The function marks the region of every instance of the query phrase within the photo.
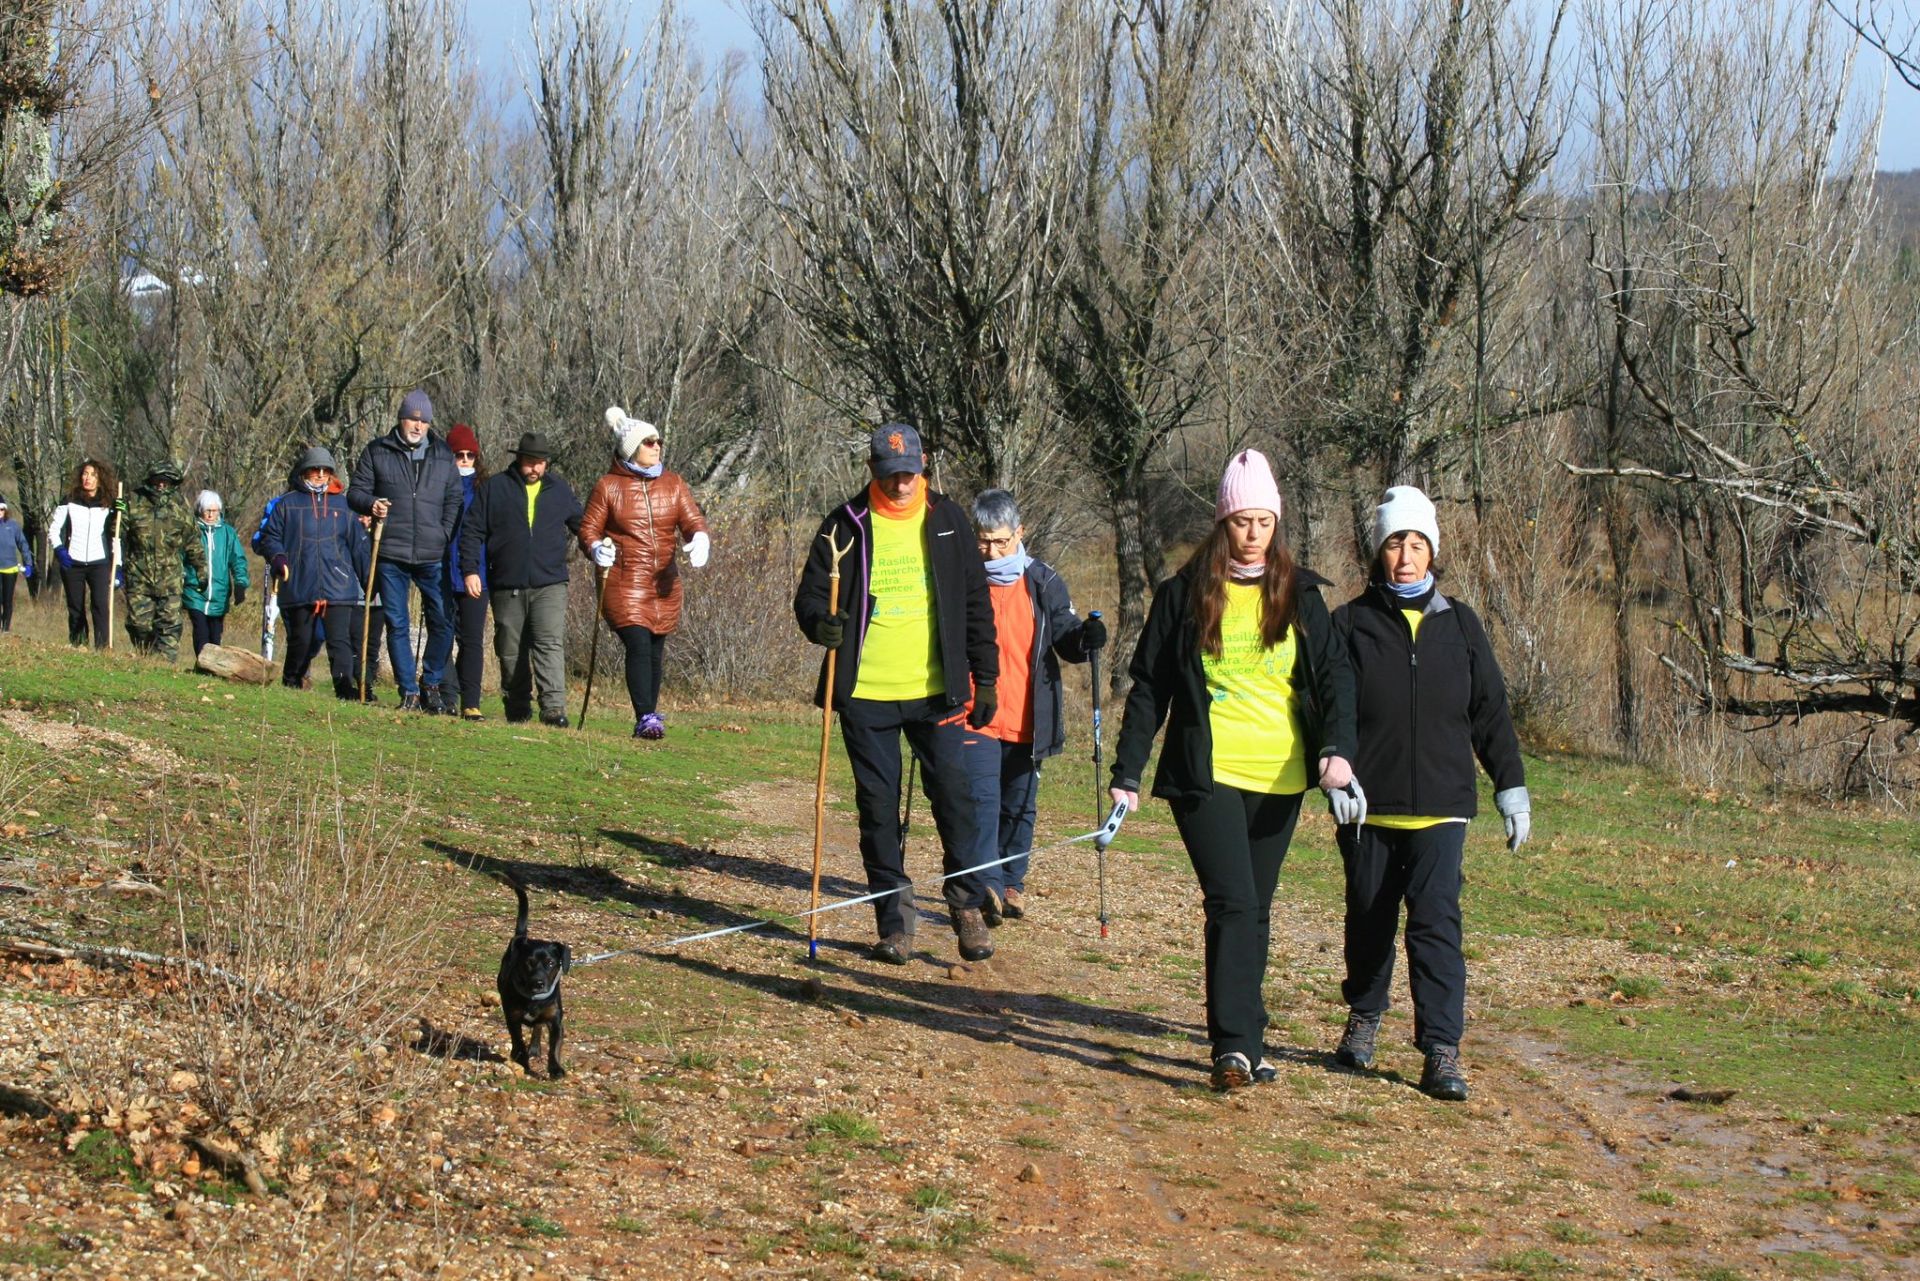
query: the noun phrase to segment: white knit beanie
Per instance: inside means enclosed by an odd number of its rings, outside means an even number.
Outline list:
[[[606,409],[605,418],[614,435],[617,456],[624,461],[634,457],[642,441],[646,436],[659,434],[657,428],[645,421],[628,417],[622,407],[613,406]]]
[[[1432,553],[1437,556],[1440,549],[1436,510],[1430,499],[1418,488],[1411,486],[1394,486],[1386,490],[1382,503],[1375,510],[1372,534],[1372,553],[1377,556],[1384,542],[1394,534],[1404,531],[1419,532],[1428,540]]]

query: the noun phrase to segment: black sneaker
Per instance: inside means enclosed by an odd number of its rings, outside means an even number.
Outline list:
[[[1270,1084],[1277,1080],[1279,1073],[1277,1065],[1262,1057],[1250,1072],[1254,1084]]]
[[[420,712],[424,710],[420,695],[416,693],[402,693],[398,709],[404,712]]]
[[[875,943],[870,952],[872,959],[894,965],[904,965],[908,963],[912,950],[912,935],[897,932],[885,936]]]
[[[569,719],[564,712],[554,713],[543,713],[539,717],[541,724],[556,728],[565,729],[570,727]]]
[[[957,908],[952,911],[952,921],[961,957],[970,962],[986,960],[993,955],[994,949],[981,908]]]
[[[532,713],[529,707],[509,705],[504,708],[504,718],[507,724],[521,724],[528,723],[532,718]]]
[[[986,891],[980,910],[985,924],[990,928],[999,928],[1004,918],[1004,905],[999,891],[989,887]]]
[[[1336,1061],[1343,1066],[1359,1070],[1369,1069],[1373,1066],[1381,1016],[1353,1013],[1349,1015],[1344,1033],[1335,1053]]]
[[[422,710],[430,715],[442,714],[450,710],[440,685],[423,685],[421,692]]]
[[[1210,1081],[1212,1089],[1218,1092],[1226,1092],[1249,1087],[1253,1082],[1252,1068],[1246,1055],[1238,1052],[1229,1052],[1216,1057],[1213,1062]]]
[[[1459,1058],[1458,1047],[1449,1045],[1436,1045],[1428,1050],[1419,1087],[1422,1092],[1435,1099],[1447,1101],[1465,1101],[1469,1095],[1469,1088]]]

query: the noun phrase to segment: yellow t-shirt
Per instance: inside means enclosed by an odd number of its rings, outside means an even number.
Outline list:
[[[526,484],[527,502],[527,517],[529,528],[534,528],[536,503],[544,481],[535,481]]]
[[[921,504],[911,517],[896,519],[874,510],[871,522],[873,545],[870,591],[874,601],[859,659],[859,673],[851,696],[864,699],[903,700],[931,697],[946,692],[936,630],[933,582],[924,542],[925,504]]]
[[[1258,583],[1227,586],[1227,602],[1221,626],[1222,657],[1201,656],[1209,695],[1213,780],[1248,791],[1273,794],[1303,793],[1307,786],[1307,764],[1300,730],[1293,678],[1298,649],[1296,628],[1290,627],[1279,644],[1263,650],[1260,627],[1261,589]]]
[[[1369,814],[1365,821],[1367,825],[1389,830],[1420,830],[1451,822],[1465,823],[1465,819],[1454,817],[1440,817],[1397,815],[1379,815]],[[1401,612],[1410,629],[1410,636],[1416,638],[1423,615],[1422,610],[1402,609]]]

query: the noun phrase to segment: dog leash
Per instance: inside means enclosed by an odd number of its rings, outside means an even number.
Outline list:
[[[623,956],[664,951],[695,943],[753,930],[769,925],[804,921],[811,917],[871,902],[900,893],[913,887],[901,886],[838,901],[805,912],[768,918],[633,947],[597,953],[571,962],[573,970]],[[1057,841],[1038,850],[1028,851],[1028,857],[1047,853],[1091,840],[1103,852],[1116,836],[1128,812],[1125,802],[1116,802],[1106,821],[1100,828]],[[942,875],[932,883],[937,885],[956,878],[984,871],[1017,860],[1022,855],[1012,855]]]

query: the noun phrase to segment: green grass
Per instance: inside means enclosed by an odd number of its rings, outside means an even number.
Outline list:
[[[562,1225],[537,1213],[528,1213],[518,1218],[519,1226],[530,1235],[551,1239],[561,1238],[567,1235],[566,1230]]]
[[[1500,1274],[1533,1280],[1558,1277],[1568,1275],[1571,1269],[1569,1264],[1557,1255],[1545,1249],[1534,1248],[1500,1255],[1491,1261],[1491,1267]]]

